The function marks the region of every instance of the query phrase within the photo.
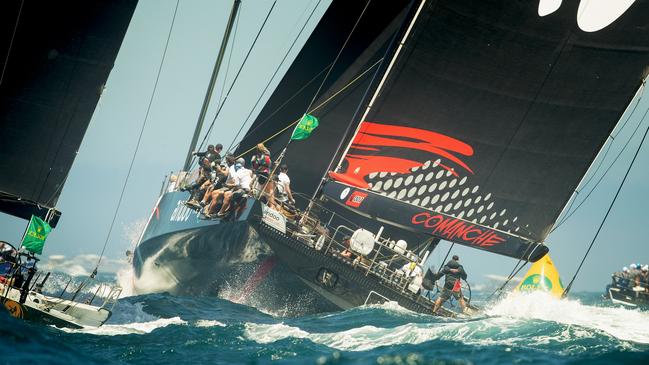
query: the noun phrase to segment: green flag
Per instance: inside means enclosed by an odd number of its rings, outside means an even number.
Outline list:
[[[305,114],[295,128],[291,137],[291,140],[303,140],[309,137],[313,130],[317,128],[319,124],[319,122],[317,118],[309,114]]]
[[[37,254],[42,254],[43,247],[48,234],[50,233],[51,229],[48,223],[44,221],[40,218],[36,216],[32,215],[29,225],[22,242],[22,246],[31,252]]]

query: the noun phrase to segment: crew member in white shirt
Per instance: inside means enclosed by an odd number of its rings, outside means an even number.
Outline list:
[[[232,200],[236,200],[246,194],[250,191],[250,187],[253,177],[253,172],[245,167],[245,160],[242,158],[238,158],[234,166],[235,172],[233,176],[233,183],[235,187],[224,193],[223,204],[220,210],[217,214],[220,217],[224,216],[229,211]]]
[[[290,186],[290,179],[287,174],[288,168],[286,164],[282,164],[280,167],[280,172],[278,176],[278,182],[277,186],[278,194],[277,200],[284,202],[288,201],[292,204],[295,203]]]

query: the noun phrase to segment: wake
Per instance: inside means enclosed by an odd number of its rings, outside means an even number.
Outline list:
[[[618,307],[601,307],[586,305],[575,299],[558,299],[542,292],[523,293],[513,292],[485,312],[487,315],[518,319],[523,321],[535,319],[569,325],[574,325],[590,329],[602,331],[618,339],[625,341],[630,341],[643,344],[649,344],[649,312],[645,312]]]
[[[369,325],[333,332],[309,332],[297,326],[284,323],[268,324],[248,323],[244,324],[244,337],[261,344],[267,344],[291,338],[306,340],[342,351],[368,351],[379,347],[422,343],[432,341],[450,341],[479,346],[531,347],[561,353],[581,352],[586,348],[605,348],[630,349],[645,348],[649,341],[649,313],[621,308],[610,308],[585,305],[574,299],[560,300],[541,292],[528,294],[512,293],[479,316],[468,319],[444,319],[430,316],[429,320],[423,323],[410,323],[388,328]],[[403,309],[395,308],[394,304],[375,307],[365,307],[360,309],[370,311],[374,308],[403,313]],[[344,313],[325,316],[321,320],[344,320]]]

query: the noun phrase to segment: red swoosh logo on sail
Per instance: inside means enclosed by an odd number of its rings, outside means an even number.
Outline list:
[[[473,170],[457,155],[473,156],[473,147],[457,139],[438,133],[416,128],[381,124],[369,122],[363,122],[352,143],[350,152],[345,156],[348,167],[344,173],[330,172],[330,176],[339,181],[361,188],[369,188],[366,178],[369,174],[382,172],[395,173],[406,173],[432,159],[431,154],[447,160],[473,174]],[[404,149],[422,153],[409,154],[409,158],[394,156],[400,149]],[[439,166],[449,171],[454,175],[458,175],[455,169],[440,162]]]

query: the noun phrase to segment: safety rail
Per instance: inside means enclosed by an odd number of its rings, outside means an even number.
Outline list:
[[[287,233],[310,248],[319,251],[328,256],[336,258],[367,276],[371,275],[379,279],[382,283],[395,289],[403,294],[418,297],[421,289],[421,277],[412,276],[400,269],[403,264],[413,262],[421,268],[423,263],[422,254],[428,247],[424,247],[419,254],[409,250],[399,248],[394,240],[381,236],[382,228],[375,236],[374,247],[368,258],[352,251],[356,258],[352,260],[341,255],[347,248],[342,241],[345,236],[352,236],[355,231],[361,228],[325,207],[317,201],[312,201],[301,194],[293,194],[295,198],[305,198],[311,205],[310,213],[298,212],[292,223],[287,226]],[[340,224],[334,228],[330,225],[336,217],[346,221],[348,225]],[[423,300],[429,301],[431,298],[419,297]]]

